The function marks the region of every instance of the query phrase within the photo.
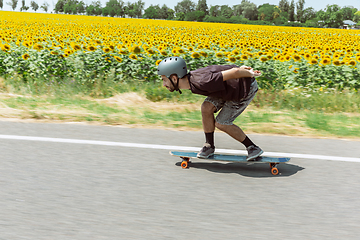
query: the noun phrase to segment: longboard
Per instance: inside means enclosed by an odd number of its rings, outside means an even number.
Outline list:
[[[261,156],[251,161],[246,161],[246,156],[242,155],[233,155],[215,154],[212,156],[208,158],[198,158],[197,156],[197,152],[186,152],[170,151],[171,155],[180,157],[183,160],[181,164],[181,167],[185,169],[190,167],[189,166],[190,160],[191,158],[196,159],[208,160],[219,161],[240,162],[263,163],[269,163],[271,169],[271,173],[274,175],[280,174],[276,166],[277,164],[289,162],[290,158],[281,158],[267,157]]]

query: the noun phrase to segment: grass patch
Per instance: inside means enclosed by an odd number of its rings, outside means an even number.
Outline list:
[[[40,84],[41,80],[25,82],[15,77],[11,79],[0,79],[0,117],[34,119],[44,121],[74,121],[115,125],[134,125],[201,130],[202,126],[200,107],[205,96],[193,95],[189,90],[185,90],[181,96],[178,92],[171,93],[158,83],[127,81],[117,82],[105,78],[97,79],[92,83],[76,86],[68,79],[60,83]],[[360,94],[355,92],[347,91],[340,92],[328,90],[315,92],[302,89],[280,91],[268,90],[260,90],[252,103],[246,111],[236,119],[235,123],[243,128],[246,132],[314,136],[341,137],[360,138]]]
[[[305,110],[320,112],[331,113],[345,112],[350,113],[356,113],[360,112],[360,93],[358,92],[345,90],[340,92],[335,90],[321,91],[312,91],[304,89],[295,89],[293,90],[274,91],[266,90],[262,90],[258,91],[257,95],[253,102],[257,107],[271,107],[275,109],[286,109],[294,111]]]
[[[360,137],[360,116],[350,116],[343,114],[333,114],[313,113],[306,115],[305,123],[311,128],[323,133],[328,133],[332,135],[339,136],[355,136]]]

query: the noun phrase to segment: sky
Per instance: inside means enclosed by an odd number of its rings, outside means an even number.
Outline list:
[[[348,6],[352,6],[360,10],[360,0],[331,0],[321,1],[319,0],[315,1],[305,0],[305,8],[309,7],[313,7],[317,11],[326,8],[327,5],[337,4],[341,7]],[[175,0],[171,1],[165,0],[142,0],[145,4],[145,9],[151,5],[155,5],[159,4],[161,6],[164,4],[170,8],[174,9],[175,5],[182,0]],[[208,7],[216,5],[227,5],[231,7],[234,5],[240,4],[242,0],[224,0],[219,2],[218,0],[207,0]],[[258,6],[267,3],[271,4],[278,5],[279,0],[250,0],[250,2],[254,3]],[[48,2],[50,5],[49,9],[52,10],[57,1],[58,0],[34,0],[40,7],[44,2],[44,1]],[[12,11],[11,7],[5,4],[11,0],[4,0],[4,6],[2,10]],[[19,0],[17,6],[16,11],[19,11],[21,4],[21,0]],[[30,7],[31,0],[25,0],[26,5]],[[100,0],[103,6],[105,6],[105,3],[109,0]],[[122,0],[125,2],[136,2],[136,0]],[[90,3],[94,0],[82,0],[86,3]],[[191,0],[197,5],[198,0]],[[37,12],[43,12],[40,8]],[[32,9],[29,9],[28,12],[32,12]],[[295,4],[298,0],[294,0]],[[291,2],[291,0],[288,1]]]

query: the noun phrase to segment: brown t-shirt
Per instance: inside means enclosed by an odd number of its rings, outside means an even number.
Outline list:
[[[189,72],[189,77],[188,77],[192,93],[208,96],[220,98],[224,100],[233,101],[238,101],[247,96],[251,84],[256,78],[248,78],[230,79],[226,81],[223,81],[223,77],[221,71],[227,70],[239,66],[235,65],[212,65]]]

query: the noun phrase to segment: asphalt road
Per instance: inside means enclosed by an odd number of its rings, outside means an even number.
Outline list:
[[[360,194],[358,188],[360,184],[360,162],[331,161],[318,159],[292,158],[290,163],[279,165],[280,176],[272,176],[268,164],[242,164],[213,162],[204,160],[194,161],[189,169],[181,169],[180,159],[169,155],[168,150],[88,144],[84,143],[19,140],[0,138],[0,240],[41,239],[99,240],[106,239],[358,239],[360,235]],[[202,132],[192,132],[150,129],[140,129],[72,124],[25,123],[0,121],[0,135],[10,135],[70,139],[196,147],[202,146],[204,139]],[[360,141],[282,137],[278,136],[250,135],[253,140],[267,152],[291,153],[360,158]],[[224,149],[245,149],[223,133],[216,133],[216,147]]]

